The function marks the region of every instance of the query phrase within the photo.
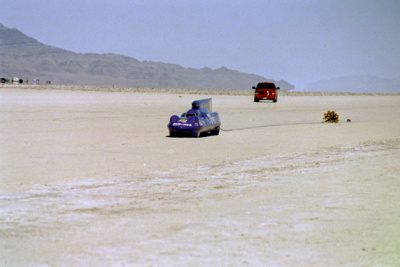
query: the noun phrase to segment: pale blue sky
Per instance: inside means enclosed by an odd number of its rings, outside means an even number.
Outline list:
[[[213,69],[224,67],[243,72],[256,74],[275,80],[285,80],[295,85],[297,90],[302,90],[307,83],[336,77],[360,74],[400,80],[400,0],[394,0],[307,0],[266,0],[262,1],[242,0],[206,0],[202,1],[188,0],[39,0],[0,0],[0,23],[9,28],[15,28],[45,44],[81,53],[114,53],[129,56],[142,61],[146,60],[177,64],[187,67],[198,68],[209,67]]]

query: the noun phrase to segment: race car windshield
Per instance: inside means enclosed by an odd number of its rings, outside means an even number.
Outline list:
[[[192,113],[190,114],[186,114],[186,117],[198,116],[198,114],[196,113]]]

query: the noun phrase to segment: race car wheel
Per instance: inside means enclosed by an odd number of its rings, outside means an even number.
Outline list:
[[[220,129],[217,129],[210,132],[212,133],[210,134],[215,135],[219,135]]]

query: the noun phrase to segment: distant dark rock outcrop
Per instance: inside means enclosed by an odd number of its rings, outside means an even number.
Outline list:
[[[2,60],[0,67],[0,76],[8,78],[17,77],[27,80],[39,79],[43,82],[50,79],[54,84],[99,85],[107,86],[114,85],[124,87],[143,87],[205,89],[221,89],[250,90],[252,86],[262,81],[269,81],[274,82],[284,91],[294,90],[294,86],[284,81],[274,81],[257,75],[243,73],[225,68],[213,70],[209,68],[196,69],[192,68],[185,68],[180,65],[147,61],[142,62],[130,57],[113,54],[95,54],[91,53],[85,54],[76,53],[40,43],[36,40],[25,35],[16,29],[11,29],[0,24],[0,56]]]

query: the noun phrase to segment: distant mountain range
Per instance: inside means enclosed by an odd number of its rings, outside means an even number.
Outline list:
[[[264,81],[274,82],[284,91],[294,90],[294,86],[285,81],[275,81],[257,75],[243,73],[223,67],[215,70],[208,68],[197,69],[191,68],[185,68],[180,65],[147,61],[142,62],[136,59],[116,54],[98,54],[90,53],[86,54],[76,53],[40,43],[36,40],[25,35],[16,29],[11,29],[0,24],[0,55],[1,59],[0,70],[0,76],[9,79],[16,77],[25,80],[39,79],[43,83],[48,80],[55,84],[88,85],[109,86],[114,85],[122,87],[171,88],[248,90],[259,82]]]
[[[308,84],[303,91],[324,92],[339,92],[362,93],[400,93],[400,81],[385,79],[373,76],[361,75],[355,75],[353,76],[339,77],[327,80],[323,80]]]

